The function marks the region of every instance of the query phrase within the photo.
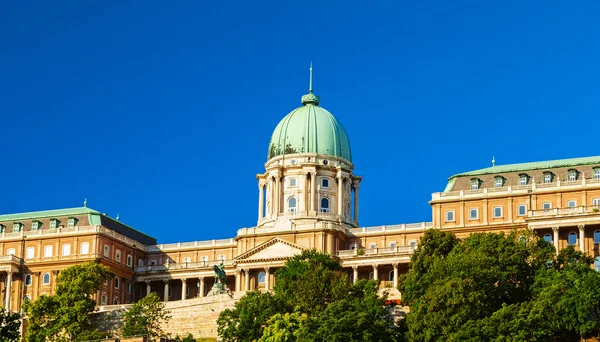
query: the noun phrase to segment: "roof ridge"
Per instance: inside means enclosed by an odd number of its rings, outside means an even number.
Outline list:
[[[88,207],[75,207],[73,208],[67,208],[46,210],[27,212],[18,213],[4,214],[0,215],[0,221],[4,221],[22,219],[30,219],[47,217],[68,215],[81,214],[91,214],[89,213],[97,214],[101,213],[97,211]]]

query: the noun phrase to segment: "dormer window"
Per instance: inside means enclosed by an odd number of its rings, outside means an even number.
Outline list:
[[[553,178],[553,174],[550,172],[544,172],[544,183],[549,184],[547,183],[552,183]]]
[[[481,180],[477,178],[473,178],[472,180],[471,178],[471,190],[476,190],[480,188],[481,184]]]
[[[504,186],[504,183],[505,179],[503,177],[499,176],[498,176],[494,178],[495,183],[494,184],[496,188],[500,188]]]
[[[0,225],[0,233],[4,233],[5,231],[5,227],[6,229],[5,225]]]
[[[13,224],[13,232],[20,232],[22,228],[22,224],[17,222]]]
[[[527,185],[529,178],[527,174],[520,174],[519,177],[519,184],[520,186],[524,186]]]
[[[576,181],[577,179],[578,174],[577,170],[573,169],[569,169],[571,170],[568,170],[568,181]]]
[[[68,219],[68,227],[75,227],[76,223],[77,223],[77,219],[72,217]]]
[[[33,221],[32,224],[32,230],[39,230],[40,226],[40,222],[38,221]]]
[[[56,219],[51,219],[50,222],[50,229],[56,229],[58,225],[58,220]]]
[[[593,175],[594,179],[600,179],[600,167],[598,167],[593,169]]]

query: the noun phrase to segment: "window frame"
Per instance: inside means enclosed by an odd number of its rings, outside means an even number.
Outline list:
[[[114,277],[113,284],[115,289],[120,289],[120,279],[118,277]]]
[[[75,227],[76,223],[76,219],[74,218],[68,218],[67,225],[70,229],[71,228]]]
[[[63,244],[61,250],[61,255],[64,256],[70,256],[71,254],[71,244],[67,243],[68,244]],[[65,248],[69,249],[67,254],[65,254]]]
[[[331,205],[330,200],[326,197],[322,197],[320,203],[320,212],[323,213],[330,213],[331,209]],[[322,205],[325,203],[327,203],[326,205]]]
[[[494,187],[496,188],[500,188],[504,186],[504,178],[500,176],[496,176],[498,177],[494,177]]]
[[[45,245],[43,250],[44,252],[43,256],[45,257],[43,258],[51,258],[53,255],[53,246],[51,245]]]
[[[103,256],[107,258],[110,258],[110,246],[105,244],[103,248]]]
[[[257,283],[258,285],[267,283],[266,282],[266,273],[264,271],[260,271],[257,275]]]
[[[469,220],[478,220],[479,218],[479,208],[470,208],[469,211]],[[474,217],[473,214],[473,213],[475,213]]]
[[[543,240],[551,244],[553,243],[553,239],[552,235],[547,233],[543,236]],[[549,237],[549,239],[546,239],[546,237]]]
[[[32,284],[32,275],[30,274],[26,274],[24,278],[24,286],[31,286]]]
[[[567,202],[567,206],[568,208],[572,208],[577,207],[577,201],[575,200],[568,200]],[[571,205],[572,204],[574,205]]]
[[[551,210],[552,208],[552,202],[543,202],[542,205],[542,210]],[[548,207],[545,206],[548,205]]]
[[[481,187],[481,180],[477,178],[473,178],[472,180],[471,178],[471,186],[470,190],[479,190]]]
[[[127,254],[126,260],[126,264],[129,268],[130,267],[133,265],[133,256],[131,254]]]
[[[445,214],[445,222],[455,222],[455,211],[453,210],[447,210]]]
[[[8,248],[7,250],[7,254],[5,255],[14,255],[12,256],[16,255],[16,249],[14,248]]]
[[[369,243],[369,249],[377,249],[378,247],[377,248],[377,244],[376,242],[373,242]]]
[[[289,197],[287,202],[288,208],[288,213],[296,213],[297,211],[297,200],[294,196],[290,196],[292,197]],[[294,204],[292,207],[291,203],[293,199]]]
[[[80,255],[85,255],[89,254],[89,242],[82,242],[80,245]],[[86,250],[84,254],[84,249]],[[86,246],[86,248],[83,247]]]
[[[22,224],[18,222],[17,223],[13,223],[13,232],[21,232],[22,230]]]
[[[296,177],[293,177],[289,178],[289,187],[295,187],[299,186],[297,184],[297,179]]]
[[[520,174],[519,177],[519,186],[526,186],[528,183],[529,178],[528,175],[524,174]]]
[[[47,272],[43,274],[42,279],[42,285],[49,285],[51,282],[51,277],[49,272]],[[46,276],[48,280],[46,282]]]
[[[544,184],[548,184],[552,183],[553,178],[553,174],[550,172],[544,172],[544,179],[543,177]]]
[[[115,251],[115,261],[117,262],[121,262],[121,250],[117,249]]]
[[[41,222],[33,220],[35,221],[32,221],[32,231],[36,231],[40,229],[40,223]]]
[[[593,237],[593,241],[596,245],[596,243],[600,244],[600,230],[596,230],[595,232],[594,230]]]
[[[328,188],[330,187],[329,180],[328,178],[321,178],[321,187],[324,188]]]
[[[575,170],[569,170],[568,173],[567,177],[568,181],[576,181],[577,179],[577,171]]]
[[[497,207],[493,207],[493,218],[502,218],[503,216],[503,207],[501,206],[495,206]],[[499,215],[497,213],[496,209],[499,209],[500,210]]]
[[[527,216],[527,205],[525,204],[518,204],[517,207],[517,216]],[[521,208],[523,208],[524,209],[522,215],[521,212]]]
[[[51,218],[50,223],[49,229],[57,229],[58,225],[58,220],[56,219],[52,219]]]
[[[577,233],[573,232],[571,232],[568,234],[568,238],[567,241],[568,245],[573,246],[577,245],[578,239]],[[571,237],[574,236],[575,238],[574,242],[572,244],[571,241]]]
[[[597,167],[593,169],[593,178],[596,179],[600,179],[600,167]]]
[[[35,257],[35,247],[31,246],[26,248],[25,259],[34,259]],[[30,256],[30,252],[31,250],[31,254]]]

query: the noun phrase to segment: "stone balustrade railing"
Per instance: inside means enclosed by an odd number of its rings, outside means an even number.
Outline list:
[[[528,210],[528,218],[546,217],[565,216],[584,214],[589,214],[596,213],[600,214],[600,205],[593,205],[591,206],[580,206],[561,208],[546,209],[536,210]]]
[[[365,255],[366,256],[378,255],[395,254],[412,254],[417,246],[393,246],[395,247],[376,248],[364,249],[342,250],[338,250],[337,256],[341,258],[353,257]]]

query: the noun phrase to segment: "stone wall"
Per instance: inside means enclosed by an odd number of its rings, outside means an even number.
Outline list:
[[[246,292],[239,292],[232,296],[226,294],[207,297],[189,299],[181,301],[166,302],[165,309],[170,311],[172,318],[165,324],[162,327],[164,331],[172,336],[186,336],[191,333],[196,338],[217,338],[217,326],[216,322],[220,313],[227,308],[233,308],[238,299],[243,296]],[[99,330],[116,333],[122,325],[122,314],[127,310],[130,305],[112,305],[99,307],[99,311],[94,314],[92,319],[93,323]]]

